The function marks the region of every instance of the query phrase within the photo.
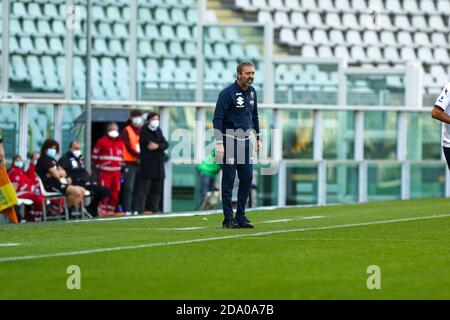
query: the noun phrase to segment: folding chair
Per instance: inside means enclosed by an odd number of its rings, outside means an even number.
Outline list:
[[[80,204],[79,206],[75,207],[76,211],[72,211],[70,214],[73,216],[77,216],[75,217],[81,216],[82,219],[88,218],[90,219],[94,218],[92,216],[85,208],[86,204],[84,199]],[[91,196],[91,192],[87,190],[85,190],[85,200],[86,198]]]
[[[45,190],[44,186],[40,177],[36,175],[36,176],[38,180],[42,196],[44,196],[44,199],[42,200],[43,214],[43,221],[47,221],[47,203],[46,205],[47,200],[63,200],[64,204],[64,208],[65,218],[67,222],[69,219],[69,215],[66,196],[59,192],[49,192]],[[59,219],[58,215],[55,219]]]
[[[20,217],[20,219],[23,220],[25,219],[25,207],[33,205],[33,201],[29,199],[19,198],[18,199],[17,207],[20,209],[18,210]]]

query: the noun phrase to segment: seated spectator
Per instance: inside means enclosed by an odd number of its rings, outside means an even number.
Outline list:
[[[41,148],[41,155],[36,165],[36,172],[42,181],[46,191],[58,191],[67,197],[68,206],[77,206],[83,201],[85,190],[83,187],[72,185],[71,179],[67,177],[66,171],[59,166],[56,159],[56,156],[59,151],[59,145],[54,139],[47,139],[43,144]]]
[[[58,162],[61,167],[65,170],[72,181],[72,184],[76,186],[80,186],[91,192],[92,198],[92,202],[87,208],[90,214],[94,216],[98,216],[98,205],[104,198],[110,196],[110,190],[105,187],[99,186],[95,180],[91,176],[84,166],[84,160],[81,151],[81,143],[75,140],[70,143],[68,152],[64,154]]]
[[[20,155],[14,156],[12,165],[8,173],[10,179],[12,184],[16,191],[18,198],[28,199],[33,201],[33,206],[32,204],[31,210],[26,210],[24,218],[28,221],[42,221],[42,203],[45,198],[41,194],[38,186],[35,179],[28,176],[24,169],[25,163]]]

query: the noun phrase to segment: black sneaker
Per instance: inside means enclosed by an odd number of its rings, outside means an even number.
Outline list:
[[[255,229],[256,227],[248,222],[240,222],[239,224],[240,228],[245,229]]]
[[[230,229],[239,229],[242,227],[239,224],[234,221],[227,220],[223,222],[223,228]]]

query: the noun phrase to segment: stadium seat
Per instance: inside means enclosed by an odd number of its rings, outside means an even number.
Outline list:
[[[403,5],[403,10],[404,10],[408,13],[412,14],[413,15],[419,15],[421,12],[418,6],[418,4],[416,0],[404,0]]]
[[[402,13],[403,11],[401,5],[400,0],[388,0],[390,1],[386,1],[386,5],[385,8],[389,13],[398,14]]]
[[[327,34],[325,30],[318,29],[313,31],[313,40],[316,46],[317,45],[324,45],[329,44],[329,40]]]

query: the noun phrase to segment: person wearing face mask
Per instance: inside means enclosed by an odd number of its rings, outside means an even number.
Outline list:
[[[81,150],[81,142],[74,140],[69,145],[69,150],[59,159],[59,165],[67,172],[69,177],[71,178],[74,185],[81,186],[90,192],[92,196],[91,204],[86,208],[92,216],[97,216],[98,212],[97,208],[102,199],[110,195],[110,192],[108,188],[98,185],[91,176],[84,166],[84,161]]]
[[[165,177],[164,162],[164,153],[168,148],[168,144],[159,126],[160,116],[156,113],[153,112],[148,114],[147,121],[147,125],[142,128],[140,137],[141,159],[140,163],[141,167],[138,203],[138,208],[139,212],[144,212],[147,198],[149,194],[149,200],[150,210],[152,213],[159,212],[161,194],[163,185],[163,181]]]
[[[44,198],[40,193],[38,189],[38,185],[36,185],[36,181],[28,176],[25,170],[25,163],[20,155],[13,156],[13,162],[8,174],[9,177],[18,197],[19,198],[28,199],[33,201],[33,204],[30,209],[25,211],[25,216],[24,218],[28,221],[42,221],[42,202]]]
[[[117,206],[119,202],[119,196],[121,189],[121,172],[123,161],[123,142],[119,134],[119,126],[115,123],[109,123],[107,126],[107,134],[98,140],[92,152],[92,160],[98,171],[98,185],[110,189],[110,196],[103,199],[98,207],[98,216],[109,216],[114,215]]]
[[[52,192],[57,191],[67,196],[67,203],[69,207],[78,206],[84,199],[85,190],[83,187],[72,185],[72,181],[68,176],[66,171],[57,163],[57,155],[59,151],[59,143],[52,139],[46,139],[41,147],[41,155],[37,161],[36,166],[36,173],[41,179],[46,191]]]
[[[122,190],[123,198],[123,207],[127,215],[131,215],[132,211],[136,215],[138,214],[136,206],[136,202],[138,191],[138,185],[140,151],[139,138],[141,130],[144,120],[140,111],[136,110],[130,112],[130,118],[127,122],[121,136],[122,140],[124,144],[123,148],[124,164],[124,175],[123,173],[124,182]]]

